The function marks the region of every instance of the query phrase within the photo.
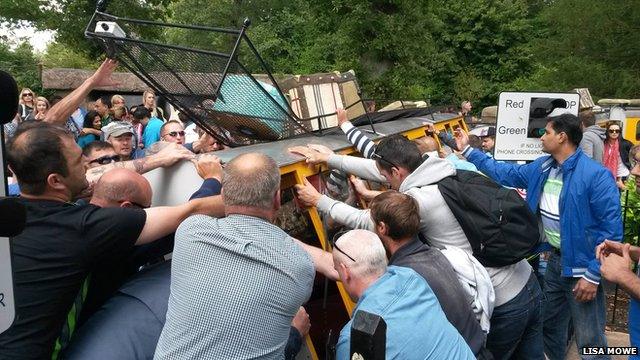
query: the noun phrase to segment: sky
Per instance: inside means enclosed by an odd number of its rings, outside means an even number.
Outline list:
[[[0,36],[5,35],[9,38],[11,45],[15,46],[23,40],[28,40],[36,52],[44,52],[48,44],[53,41],[55,33],[54,31],[36,31],[33,27],[27,26],[15,29],[11,29],[5,24],[0,24]]]

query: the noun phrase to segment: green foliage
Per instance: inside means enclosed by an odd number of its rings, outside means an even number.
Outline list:
[[[88,69],[94,69],[98,67],[100,63],[98,59],[89,59],[85,53],[77,51],[70,47],[57,42],[53,42],[48,46],[42,59],[42,63],[45,68],[65,68]]]
[[[47,96],[51,94],[43,91],[39,75],[39,59],[34,53],[30,44],[25,42],[20,44],[14,49],[10,49],[6,42],[0,43],[0,68],[12,75],[20,88],[30,88],[39,95]]]
[[[640,7],[637,0],[606,2],[595,0],[448,0],[417,1],[400,0],[122,0],[109,2],[108,12],[125,17],[239,29],[245,16],[253,21],[247,32],[272,72],[295,74],[355,70],[366,98],[430,99],[432,104],[452,104],[471,98],[477,109],[494,104],[500,91],[517,90],[566,91],[576,87],[589,87],[594,97],[637,97],[640,92],[640,54],[637,41]],[[51,47],[43,59],[46,66],[93,67],[103,53],[84,37],[84,29],[95,7],[95,1],[63,0],[52,2],[42,0],[0,1],[0,18],[20,27],[26,20],[40,29],[57,29],[57,44]],[[235,41],[234,36],[170,29],[162,31],[141,26],[134,31],[144,39],[224,52],[229,52]],[[239,54],[252,70],[263,72],[246,48]]]
[[[640,228],[640,194],[637,193],[635,179],[632,175],[625,184],[626,186],[626,190],[622,192],[621,199],[621,203],[623,211],[624,231],[624,241],[633,245],[639,246],[639,236],[638,232]]]
[[[85,38],[84,31],[96,7],[96,0],[58,0],[54,1],[42,0],[23,0],[19,1],[0,1],[0,21],[7,21],[15,26],[24,26],[25,22],[40,30],[47,29],[57,31],[56,41],[71,48],[75,52],[85,53],[89,57],[98,57],[101,53],[100,49],[93,43]],[[172,0],[119,0],[117,1],[109,1],[107,11],[116,15],[125,15],[134,18],[157,20],[164,20],[166,15],[166,5]],[[146,35],[157,39],[160,34],[148,33]]]
[[[532,45],[535,50],[537,67],[529,78],[518,79],[519,88],[536,88],[546,90],[567,90],[579,87],[588,87],[595,97],[613,97],[630,98],[637,97],[640,92],[640,49],[637,37],[640,20],[640,7],[637,1],[622,1],[604,2],[596,0],[556,0],[543,7],[538,18],[538,28],[546,30],[532,41]],[[568,13],[572,16],[561,16]]]

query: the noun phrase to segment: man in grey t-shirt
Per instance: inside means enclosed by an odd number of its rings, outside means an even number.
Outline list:
[[[262,154],[251,153],[238,156],[227,164],[222,181],[226,218],[218,219],[206,216],[192,216],[185,220],[177,230],[173,257],[170,298],[165,325],[156,349],[155,359],[283,359],[291,322],[299,308],[310,296],[315,272],[311,258],[291,237],[271,223],[280,204],[280,176],[278,167],[274,160]]]

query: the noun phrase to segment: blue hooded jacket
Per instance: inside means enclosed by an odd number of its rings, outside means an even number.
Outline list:
[[[562,275],[566,277],[582,276],[588,281],[598,284],[600,280],[600,263],[595,258],[595,248],[606,239],[617,241],[622,240],[622,226],[620,196],[612,174],[604,167],[586,156],[580,148],[560,165],[550,156],[543,156],[528,164],[522,165],[498,162],[478,150],[467,147],[462,154],[481,171],[502,185],[510,187],[527,189],[527,202],[532,211],[537,214],[544,184],[552,167],[560,166],[563,179],[563,185],[559,199]]]

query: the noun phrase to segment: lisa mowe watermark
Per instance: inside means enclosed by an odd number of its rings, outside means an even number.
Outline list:
[[[581,350],[581,355],[638,355],[638,347],[583,347]]]

